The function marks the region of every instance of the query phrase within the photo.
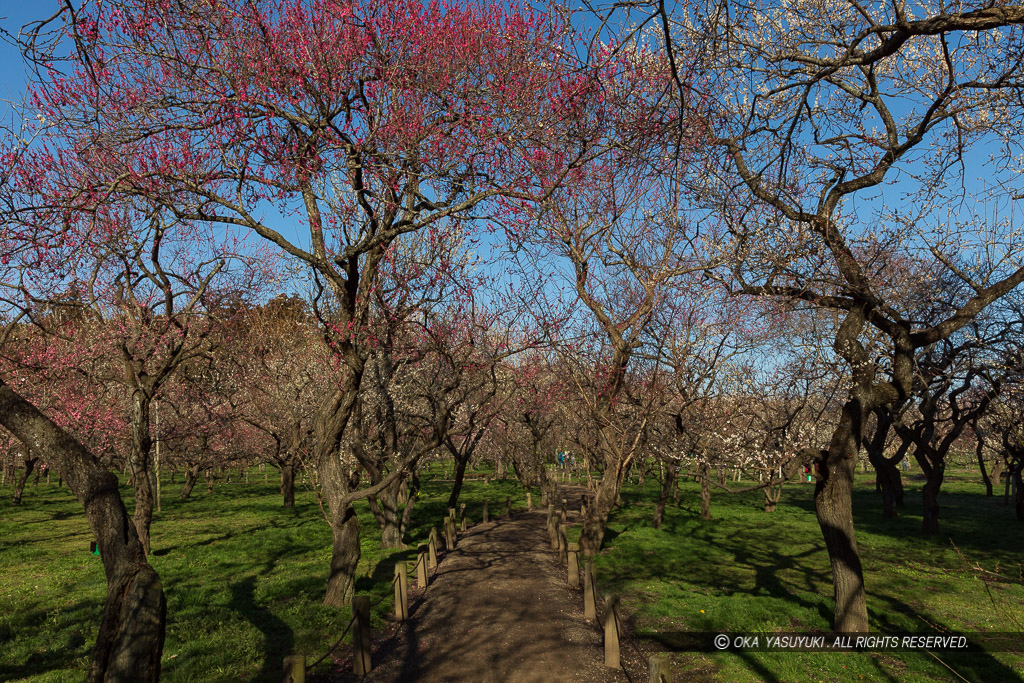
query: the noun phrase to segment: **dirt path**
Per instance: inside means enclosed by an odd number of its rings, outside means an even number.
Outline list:
[[[374,671],[363,680],[377,682],[406,681],[459,681],[517,683],[572,681],[600,682],[629,681],[630,677],[603,666],[602,636],[597,626],[584,620],[581,591],[569,588],[557,552],[551,551],[545,525],[546,511],[521,512],[483,524],[478,524],[460,536],[456,549],[443,558],[426,593],[414,606],[410,618],[383,640],[374,643]],[[578,511],[581,486],[559,493],[569,499],[569,509]]]

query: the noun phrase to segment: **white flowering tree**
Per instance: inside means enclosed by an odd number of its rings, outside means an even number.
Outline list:
[[[1024,280],[1023,240],[1007,223],[982,225],[972,193],[982,188],[975,178],[984,173],[996,184],[988,199],[1005,207],[1019,200],[1022,156],[1017,133],[1024,110],[1019,99],[1023,5],[968,2],[950,6],[925,2],[795,1],[707,7],[674,14],[662,4],[659,13],[672,55],[702,55],[703,62],[680,76],[679,83],[701,82],[699,95],[680,88],[680,96],[691,106],[702,102],[715,133],[711,148],[727,152],[718,172],[695,180],[703,201],[721,217],[722,246],[733,266],[721,274],[736,294],[800,301],[838,312],[841,319],[832,343],[852,374],[841,415],[820,458],[814,505],[832,565],[835,601],[834,628],[843,633],[869,630],[861,558],[854,532],[851,503],[854,468],[871,412],[878,406],[898,406],[910,397],[915,369],[915,351],[947,338]],[[934,319],[922,320],[895,295],[909,263],[928,263],[965,284]],[[885,342],[885,354],[869,354],[864,340],[874,334]]]

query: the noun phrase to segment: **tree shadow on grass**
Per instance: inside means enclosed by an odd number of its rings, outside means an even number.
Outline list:
[[[281,663],[284,657],[293,654],[295,638],[292,628],[269,610],[256,604],[255,600],[256,576],[248,576],[237,582],[230,584],[231,600],[228,606],[248,621],[264,635],[264,654],[261,669],[253,680],[258,681],[274,681],[280,678]]]
[[[10,653],[5,653],[0,659],[0,680],[15,680],[44,674],[51,671],[72,669],[77,659],[90,656],[92,652],[93,642],[87,642],[82,631],[77,628],[70,632],[67,641],[56,646],[54,642],[33,640],[34,646],[39,645],[39,649],[17,664],[10,662]],[[86,600],[61,610],[61,619],[70,624],[79,624],[88,622],[99,623],[103,612],[103,601]],[[0,628],[0,641],[7,649],[12,646],[16,630],[29,631],[29,626],[44,623],[48,619],[49,609],[40,609],[19,615],[18,623],[11,629]]]

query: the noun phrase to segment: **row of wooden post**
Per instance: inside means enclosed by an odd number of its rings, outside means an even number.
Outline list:
[[[368,596],[354,596],[353,601],[353,672],[357,675],[368,675],[372,669],[369,626],[370,600]],[[419,544],[417,561],[414,568],[417,578],[417,588],[425,590],[429,581],[429,573],[437,568],[439,535],[436,527],[431,527],[427,544]],[[409,618],[409,583],[407,562],[403,560],[395,564],[394,579],[395,619],[402,622]],[[305,683],[306,655],[293,655],[284,658],[284,683]],[[442,525],[446,548],[449,553],[456,547],[457,541],[455,508],[450,507]],[[466,504],[461,504],[460,509],[460,531],[467,531]],[[484,500],[482,518],[484,523],[489,521],[488,501]],[[506,514],[511,518],[512,510],[511,496],[506,498]],[[532,511],[532,496],[527,492],[527,508]]]
[[[567,542],[567,499],[563,498],[560,514],[556,516],[553,503],[548,505],[548,530],[552,550],[558,550],[561,563],[567,567],[569,587],[579,588],[581,582],[580,551],[578,542]],[[609,595],[605,600],[605,610],[603,620],[604,648],[605,666],[621,670],[619,596]],[[597,621],[597,610],[596,599],[597,595],[595,570],[592,559],[587,559],[584,564],[582,574],[584,605],[584,618],[591,621]],[[649,683],[670,683],[670,668],[668,656],[664,654],[650,655],[648,664],[649,674]],[[585,518],[587,509],[586,502],[582,502],[580,512]]]

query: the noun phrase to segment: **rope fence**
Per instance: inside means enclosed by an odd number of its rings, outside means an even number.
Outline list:
[[[586,558],[581,569],[580,546],[578,542],[567,542],[567,499],[563,498],[560,514],[556,514],[552,503],[548,505],[548,519],[547,524],[552,550],[558,552],[560,563],[567,568],[567,583],[572,588],[580,588],[582,583],[585,621],[597,624],[603,631],[604,664],[609,668],[622,669],[621,656],[621,630],[620,597],[614,594],[604,596],[598,588],[593,558]],[[648,656],[649,683],[671,683],[670,659],[666,653]],[[580,507],[580,518],[586,517],[589,501],[587,493],[583,497]],[[598,621],[598,605],[603,607],[602,619]]]
[[[431,574],[436,573],[439,565],[438,556],[438,546],[440,539],[444,539],[446,553],[452,552],[457,546],[459,532],[466,532],[471,523],[466,516],[466,505],[462,503],[457,516],[455,508],[450,508],[441,525],[443,536],[438,535],[437,526],[430,527],[427,543],[418,544],[417,558],[410,571],[406,560],[396,561],[394,577],[390,583],[395,603],[395,621],[400,622],[407,620],[410,614],[409,593],[409,574],[415,574],[417,587],[421,592],[421,600],[429,584]],[[299,654],[284,657],[284,683],[305,683],[305,675],[328,659],[335,651],[351,630],[353,634],[353,674],[366,675],[372,671],[370,624],[370,613],[372,608],[378,606],[390,597],[387,593],[371,604],[369,596],[354,596],[352,603],[352,616],[339,637],[322,656],[310,665],[306,666],[306,656]],[[489,504],[485,499],[482,510],[483,523],[489,522]],[[511,496],[506,496],[506,515],[511,518],[513,510]],[[532,510],[532,498],[527,492],[527,509]]]

